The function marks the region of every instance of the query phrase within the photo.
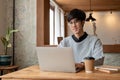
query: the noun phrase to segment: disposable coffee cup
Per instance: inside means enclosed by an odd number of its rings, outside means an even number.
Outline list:
[[[95,58],[93,57],[86,57],[84,58],[85,68],[85,72],[88,73],[93,73],[94,69],[94,62]]]

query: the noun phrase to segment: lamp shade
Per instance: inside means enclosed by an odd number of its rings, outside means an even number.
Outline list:
[[[96,19],[92,17],[92,13],[90,13],[88,19],[87,17],[86,21],[96,21]]]

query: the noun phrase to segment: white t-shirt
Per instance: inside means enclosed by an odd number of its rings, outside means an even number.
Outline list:
[[[85,57],[89,57],[87,56],[94,57],[96,61],[98,59],[99,59],[103,57],[103,49],[102,44],[100,40],[101,39],[99,39],[95,36],[89,35],[83,40],[81,42],[77,42],[72,38],[72,34],[71,36],[67,37],[62,40],[58,46],[59,47],[69,47],[73,48],[74,58],[75,56],[75,62],[78,63],[83,62]]]

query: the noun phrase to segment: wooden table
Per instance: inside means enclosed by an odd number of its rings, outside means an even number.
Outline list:
[[[0,77],[2,80],[38,80],[45,79],[49,79],[54,80],[52,79],[56,80],[54,79],[59,80],[120,80],[120,73],[114,73],[110,74],[97,71],[94,71],[96,72],[90,74],[86,73],[83,71],[82,71],[78,73],[70,73],[54,72],[44,72],[40,71],[39,67],[37,65],[33,65],[35,66],[32,66],[22,69],[18,71],[14,72],[1,76]]]

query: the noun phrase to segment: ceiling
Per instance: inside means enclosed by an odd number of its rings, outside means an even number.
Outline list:
[[[91,0],[91,10],[96,11],[120,11],[120,0]],[[69,11],[74,8],[75,8],[81,9],[85,11],[90,11],[90,0],[54,0],[63,10],[67,12],[68,11]]]

